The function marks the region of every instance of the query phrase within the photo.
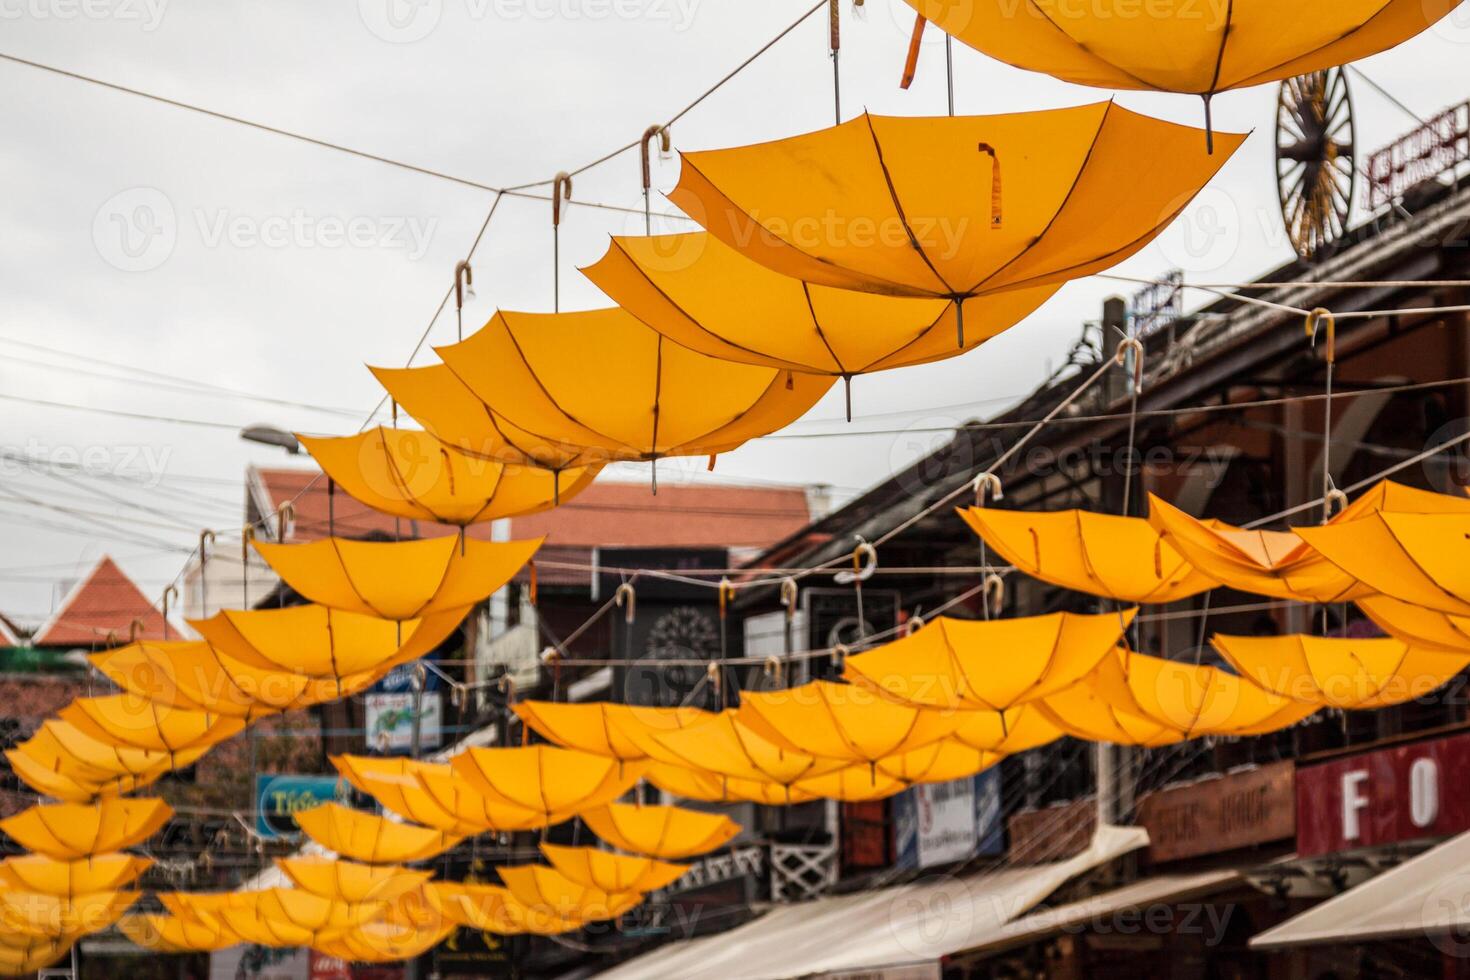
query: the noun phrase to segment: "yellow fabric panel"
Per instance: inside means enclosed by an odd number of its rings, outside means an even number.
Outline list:
[[[609,893],[596,888],[591,888],[569,878],[553,868],[537,865],[499,866],[496,870],[513,897],[525,907],[555,917],[583,922],[601,921],[617,917],[641,902],[644,896],[637,892]]]
[[[93,804],[37,804],[15,815],[0,821],[0,829],[27,850],[58,860],[67,860],[118,851],[141,843],[163,826],[173,814],[173,810],[164,800],[155,798],[105,799]]]
[[[457,786],[450,765],[419,762],[401,757],[375,757],[339,755],[328,757],[342,777],[358,790],[374,798],[386,809],[410,821],[450,833],[471,836],[492,829],[504,831],[537,829],[547,824],[546,816],[536,811],[486,800],[467,786]],[[439,802],[439,790],[447,785],[452,796],[448,807]],[[469,805],[459,806],[458,797],[465,797]],[[431,780],[436,790],[433,794],[425,785]]]
[[[1117,703],[1135,703],[1147,716],[1190,737],[1212,734],[1219,735],[1265,734],[1294,724],[1319,710],[1320,704],[1297,702],[1265,690],[1240,677],[1209,666],[1180,663],[1133,652],[1121,656],[1127,691],[1104,695]]]
[[[1358,608],[1371,620],[1387,633],[1413,646],[1457,654],[1470,654],[1470,617],[1455,616],[1382,595],[1376,595],[1357,599]]]
[[[580,929],[584,920],[559,917],[553,910],[529,907],[518,901],[506,887],[492,885],[459,885],[447,898],[448,914],[462,925],[484,932],[501,935],[529,934],[554,935]]]
[[[1352,62],[1393,47],[1421,33],[1452,10],[1458,0],[1354,0],[1328,5],[1297,0],[1234,0],[1229,4],[1142,4],[1124,0],[1110,0],[1090,5],[1069,4],[1066,0],[1024,0],[1019,5],[998,0],[908,0],[921,15],[966,44],[998,60],[1079,84],[1106,88],[1150,90],[1203,94],[1275,81]]]
[[[965,348],[959,347],[954,303],[949,300],[883,296],[810,284],[779,274],[749,259],[706,232],[646,237],[614,237],[606,255],[583,272],[621,307],[672,342],[715,358],[813,374],[847,376],[932,361],[963,353],[1020,322],[1057,291],[1054,284],[978,298],[966,304]]]
[[[508,464],[470,455],[425,431],[379,426],[349,437],[329,438],[298,435],[301,443],[327,474],[351,497],[378,511],[409,519],[463,526],[540,512],[574,497],[593,481],[601,467],[595,465],[563,471],[559,481],[543,468]]]
[[[456,630],[469,611],[467,607],[401,623],[403,642],[399,643],[400,624],[361,614],[330,609],[317,603],[273,609],[251,610],[224,610],[205,620],[189,620],[190,625],[217,650],[242,663],[267,671],[283,671],[320,678],[339,678],[376,671],[409,662],[433,650]]]
[[[1238,135],[1221,136],[1219,152],[1208,156],[1201,131],[1138,115],[1109,102],[1073,108],[992,116],[918,118],[862,116],[829,129],[757,145],[683,154],[679,184],[668,197],[726,244],[771,270],[816,284],[893,295],[951,297],[1057,283],[1097,272],[1139,251],[1179,213],[1245,139]],[[993,222],[991,156],[976,149],[981,143],[994,149],[1001,171],[1000,223]]]
[[[1214,635],[1211,643],[1237,672],[1262,688],[1287,698],[1338,708],[1376,708],[1414,700],[1439,688],[1470,664],[1470,654],[1454,654],[1414,648],[1395,638],[1326,638],[1300,634],[1274,637]]]
[[[337,681],[313,678],[276,669],[257,668],[241,662],[203,642],[152,643],[142,642],[88,657],[98,670],[131,695],[151,698],[175,707],[210,712],[250,720],[335,699],[373,682],[372,674],[357,675]]]
[[[958,512],[972,530],[1005,560],[1028,575],[1059,586],[1130,603],[1166,603],[1193,596],[1219,583],[1192,567],[1146,520],[1073,510],[1043,512],[971,507]]]
[[[688,865],[665,862],[645,857],[631,857],[589,847],[565,847],[542,842],[539,848],[551,866],[564,877],[585,887],[609,894],[631,892],[642,893],[664,888],[680,878],[689,869]]]
[[[466,835],[540,828],[565,821],[575,815],[574,808],[555,811],[528,810],[522,806],[508,804],[500,797],[488,797],[481,789],[462,778],[448,765],[420,768],[414,774],[428,801],[448,815],[458,828],[468,828]],[[418,809],[417,797],[413,806]]]
[[[44,938],[40,937],[25,937],[25,942],[14,945],[0,945],[0,976],[26,976],[57,963],[69,954],[75,937]]]
[[[738,779],[789,786],[803,779],[839,769],[844,763],[836,759],[820,759],[802,752],[785,749],[763,737],[741,721],[737,710],[727,710],[711,721],[684,730],[659,734],[654,738],[687,767]]]
[[[974,776],[1000,762],[1005,757],[998,753],[977,749],[955,739],[947,739],[918,749],[878,760],[876,766],[880,773],[908,784],[947,782]]]
[[[220,913],[225,907],[247,907],[251,901],[246,892],[172,892],[156,894],[157,898],[167,912],[185,921],[207,925],[224,925]]]
[[[13,889],[69,898],[87,893],[119,890],[129,885],[153,864],[152,860],[119,853],[91,855],[80,859],[60,860],[36,854],[9,857],[0,862],[0,883]]]
[[[1458,616],[1470,616],[1470,572],[1464,559],[1463,544],[1470,539],[1470,514],[1375,513],[1356,521],[1311,528],[1296,528],[1297,533],[1339,568],[1374,591],[1414,604]]]
[[[314,931],[352,928],[377,917],[384,911],[386,902],[380,900],[356,903],[327,898],[303,890],[277,887],[244,893],[248,900],[241,904],[252,906],[258,917],[274,922],[281,922]]]
[[[455,776],[491,801],[506,806],[530,810],[543,815],[566,814],[608,803],[622,795],[641,778],[641,770],[637,763],[627,763],[584,752],[541,745],[510,748],[470,748],[454,756],[450,763]]]
[[[1034,703],[1035,710],[1065,734],[1084,740],[1134,746],[1157,747],[1183,741],[1187,736],[1184,728],[1175,728],[1149,716],[1133,697],[1127,685],[1122,658],[1132,654],[1121,650],[1104,658],[1093,672],[1075,684]]]
[[[393,620],[404,621],[470,606],[498,591],[528,562],[543,540],[488,542],[449,536],[393,542],[376,542],[331,538],[293,546],[254,541],[255,549],[292,588],[312,601],[333,608]]]
[[[741,832],[741,827],[722,814],[705,813],[671,806],[615,804],[579,813],[580,819],[602,840],[623,851],[670,860],[686,858],[710,852],[726,844]]]
[[[429,951],[447,938],[456,927],[454,922],[442,922],[436,925],[413,928],[369,921],[332,939],[319,941],[312,947],[319,952],[351,962],[374,963],[388,963],[408,960]]]
[[[1010,755],[1050,743],[1065,734],[1037,709],[1042,702],[1036,700],[1002,712],[992,711],[968,711],[954,732],[953,740],[974,749],[1006,755]]]
[[[909,784],[879,768],[873,763],[860,763],[847,766],[839,770],[803,780],[796,785],[797,789],[823,798],[845,802],[863,802],[884,799],[905,790]]]
[[[118,922],[118,929],[137,946],[156,952],[170,954],[217,951],[237,944],[240,940],[221,920],[205,922],[183,918],[170,914],[142,914],[124,916]]]
[[[100,778],[111,778],[119,775],[146,776],[186,767],[199,759],[213,747],[213,743],[198,744],[179,750],[153,750],[109,743],[96,738],[65,721],[47,720],[28,744],[36,744],[47,759],[60,759],[61,766],[57,771],[77,779],[91,775]]]
[[[852,763],[867,763],[915,749],[949,737],[963,718],[958,712],[920,708],[892,701],[870,688],[819,680],[793,688],[773,692],[743,691],[736,717],[748,728],[782,749],[823,759],[837,759]]]
[[[685,799],[706,802],[721,802],[726,800],[724,784],[726,780],[717,774],[700,771],[669,763],[653,762],[646,765],[643,779],[659,789]]]
[[[111,926],[139,897],[141,893],[130,891],[103,891],[80,895],[70,898],[36,892],[0,890],[0,931],[8,931],[12,934],[41,937],[73,937],[98,932]]]
[[[801,788],[799,784],[782,784],[774,782],[718,776],[713,776],[719,783],[721,793],[710,802],[750,802],[768,806],[787,806],[807,802],[819,798],[817,794]]]
[[[910,635],[846,659],[843,677],[878,691],[895,700],[931,708],[998,711],[1041,698],[1070,685],[1091,671],[1118,641],[1137,610],[1131,610],[1094,615],[1059,613],[1023,618],[977,621],[940,617]]]
[[[138,788],[139,781],[131,776],[103,782],[79,781],[56,771],[43,761],[39,761],[18,749],[6,750],[5,755],[16,778],[42,796],[72,804],[88,804],[100,798],[109,798]]]
[[[560,746],[626,761],[640,761],[650,758],[651,733],[677,730],[712,719],[715,714],[697,708],[637,706],[604,702],[564,703],[529,700],[515,703],[513,707],[522,722],[539,734]]]
[[[319,857],[276,858],[276,865],[296,887],[325,899],[350,904],[393,901],[405,893],[420,887],[432,877],[432,872],[411,870],[398,865],[371,865]]]
[[[58,712],[60,719],[96,741],[158,752],[177,752],[192,748],[214,745],[233,737],[244,729],[246,723],[240,718],[182,709],[131,694],[100,697],[77,698]]]
[[[329,851],[355,861],[371,864],[402,864],[431,858],[458,844],[464,838],[429,828],[400,823],[331,803],[295,813],[296,822],[311,839]]]

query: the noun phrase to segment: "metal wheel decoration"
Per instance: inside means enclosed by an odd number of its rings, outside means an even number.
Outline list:
[[[1340,239],[1345,232],[1356,184],[1354,115],[1346,76],[1340,67],[1291,78],[1281,83],[1278,95],[1276,147],[1276,167],[1279,198],[1286,230],[1296,252],[1306,259]]]

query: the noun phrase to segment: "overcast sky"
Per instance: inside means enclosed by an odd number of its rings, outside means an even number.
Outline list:
[[[154,595],[176,574],[202,527],[238,528],[247,463],[282,464],[282,453],[241,443],[233,430],[252,422],[320,432],[352,433],[381,395],[363,364],[403,364],[492,203],[487,193],[0,61],[0,400],[0,610],[32,624],[52,609],[58,581],[79,575],[100,553],[109,552]],[[782,0],[360,0],[188,4],[164,0],[0,0],[0,53],[64,68],[491,185],[524,184],[586,163],[671,115],[791,22],[806,5]],[[965,358],[858,379],[854,429],[900,430],[876,435],[791,438],[844,430],[837,390],[792,429],[721,458],[716,476],[667,463],[660,478],[825,482],[848,494],[879,479],[945,437],[927,431],[997,410],[1038,382],[1117,285],[1094,280],[1070,284],[1027,322]],[[1275,86],[1217,97],[1218,128],[1257,131],[1192,209],[1161,239],[1118,270],[1145,277],[1182,266],[1194,282],[1248,280],[1286,259],[1272,164]],[[825,15],[810,19],[673,128],[675,146],[693,150],[774,138],[831,125],[833,110]],[[869,0],[860,20],[844,6],[843,113],[939,114],[945,110],[943,36],[931,28],[912,89],[897,88],[913,16],[902,0]],[[499,307],[549,311],[552,298],[550,208],[544,201],[504,200],[474,263],[477,292],[466,331]],[[1423,116],[1469,95],[1470,7],[1463,5],[1449,23],[1359,67]],[[976,114],[1077,104],[1109,96],[1010,68],[955,45],[958,111]],[[573,206],[563,222],[562,308],[602,306],[598,293],[573,270],[600,257],[610,233],[641,233],[642,217]],[[638,155],[630,152],[575,180],[575,199],[640,207]],[[1354,77],[1360,145],[1371,151],[1412,127],[1414,121]],[[1123,105],[1197,125],[1201,105],[1190,97],[1119,93]],[[41,401],[192,420],[187,425],[65,409]],[[657,188],[674,186],[677,160],[655,163]],[[432,343],[454,339],[453,311],[435,324]],[[206,394],[141,371],[192,379],[216,387]],[[253,401],[217,390],[224,387],[317,408]]]

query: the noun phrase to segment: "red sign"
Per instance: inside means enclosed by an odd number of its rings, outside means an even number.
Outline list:
[[[1299,769],[1296,774],[1297,852],[1303,857],[1388,843],[1449,835],[1470,829],[1470,792],[1466,791],[1464,773],[1470,770],[1470,734],[1426,742],[1410,744]]]

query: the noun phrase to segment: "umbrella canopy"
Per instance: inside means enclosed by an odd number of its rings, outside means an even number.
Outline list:
[[[445,896],[446,914],[460,924],[487,933],[502,935],[528,934],[553,935],[578,930],[584,925],[584,920],[559,916],[552,909],[528,907],[515,898],[506,887],[495,885],[459,885]]]
[[[312,840],[329,851],[355,861],[370,864],[399,864],[428,859],[458,844],[463,838],[434,829],[396,822],[331,802],[294,813],[297,823]]]
[[[294,545],[253,542],[256,549],[289,586],[312,601],[328,607],[400,622],[463,608],[482,601],[505,585],[532,558],[543,540],[488,542],[457,536],[387,542],[330,538]]]
[[[1470,617],[1457,616],[1429,609],[1383,595],[1375,595],[1357,599],[1356,604],[1363,613],[1386,633],[1413,646],[1453,653],[1470,653]]]
[[[309,946],[322,938],[330,938],[373,919],[384,909],[383,902],[353,905],[323,898],[308,892],[285,888],[271,888],[239,894],[240,900],[221,907],[217,912],[229,928],[246,941],[270,947]]]
[[[119,890],[129,885],[153,864],[152,860],[121,853],[110,853],[65,860],[34,854],[9,857],[0,862],[0,884],[10,888],[65,898],[73,898],[81,894]]]
[[[130,891],[102,891],[67,897],[27,891],[0,890],[0,931],[8,931],[13,935],[59,938],[71,938],[100,931],[112,925],[139,897],[141,893]]]
[[[985,507],[972,507],[958,511],[969,527],[1005,560],[1032,577],[1067,588],[1130,603],[1168,603],[1206,591],[1219,583],[1192,567],[1146,520],[1075,510],[1048,512],[1001,510]]]
[[[742,724],[784,750],[825,759],[838,759],[851,763],[868,763],[919,748],[949,737],[964,718],[961,712],[934,710],[891,701],[870,688],[818,680],[791,689],[769,692],[742,692],[737,717]]]
[[[411,870],[398,865],[371,865],[320,857],[276,858],[276,865],[297,888],[325,899],[350,904],[393,901],[402,895],[419,888],[432,877],[432,872]]]
[[[476,396],[513,424],[556,445],[592,451],[603,460],[654,460],[668,456],[719,454],[788,425],[809,410],[831,386],[831,379],[716,359],[671,343],[624,310],[614,308],[573,313],[539,314],[501,312],[464,342],[436,349],[443,361]]]
[[[1181,212],[1245,137],[1225,136],[1226,154],[1207,156],[1199,131],[1131,112],[1110,102],[1073,108],[992,116],[923,118],[863,116],[822,131],[750,146],[683,154],[679,184],[668,197],[725,244],[774,271],[810,283],[882,294],[956,300],[961,347],[966,299],[977,295],[1059,283],[1101,271],[1141,250]]]
[[[450,763],[454,775],[490,801],[501,806],[533,811],[547,820],[560,819],[584,809],[597,807],[614,800],[629,790],[641,777],[641,767],[589,753],[543,745],[508,748],[470,748],[454,756]]]
[[[645,780],[656,787],[678,797],[689,800],[718,803],[751,802],[774,806],[787,805],[811,801],[817,796],[794,788],[765,781],[732,778],[721,774],[692,769],[676,764],[657,762],[648,765],[644,774]]]
[[[957,710],[1004,710],[1063,689],[1087,674],[1115,646],[1137,611],[1133,609],[1096,615],[1061,613],[1012,619],[975,621],[940,617],[910,635],[846,659],[843,677],[878,691],[895,700],[923,707]]]
[[[207,619],[188,622],[218,653],[262,671],[287,672],[311,677],[344,680],[359,675],[382,671],[414,660],[432,651],[458,628],[471,607],[464,607],[401,623],[402,641],[398,640],[401,625],[373,616],[332,609],[317,603],[262,610],[224,610]]]
[[[119,776],[108,778],[80,778],[58,771],[59,759],[39,760],[18,748],[4,752],[14,775],[41,796],[75,804],[86,804],[102,798],[114,797],[148,785],[160,778],[164,770],[142,776]]]
[[[1004,754],[978,749],[951,738],[900,754],[877,760],[875,765],[878,772],[907,785],[948,782],[974,776],[998,763],[1004,758]]]
[[[132,694],[77,699],[57,712],[61,720],[95,741],[118,746],[138,748],[153,752],[176,753],[192,748],[212,746],[233,737],[244,729],[245,721],[241,718],[183,709]]]
[[[389,963],[410,960],[430,950],[448,937],[458,926],[453,922],[442,922],[431,925],[410,927],[380,922],[368,922],[328,939],[319,940],[313,947],[318,952],[350,962],[371,963]]]
[[[1132,656],[1131,652],[1120,650],[1114,655],[1106,656],[1091,674],[1076,683],[1035,703],[1034,709],[1065,734],[1084,740],[1134,746],[1155,747],[1177,743],[1187,738],[1186,729],[1173,727],[1151,716],[1137,703],[1128,687],[1123,665],[1124,658]]]
[[[165,800],[154,798],[129,799],[108,799],[89,804],[37,804],[13,816],[0,820],[0,829],[27,850],[58,860],[67,860],[118,851],[141,843],[163,826],[174,813]]]
[[[688,869],[689,865],[669,863],[646,857],[628,856],[588,847],[565,847],[542,842],[539,849],[556,871],[571,882],[608,894],[650,892],[666,887],[681,877]]]
[[[668,806],[614,804],[580,813],[579,818],[602,840],[623,851],[669,860],[675,860],[707,853],[723,846],[740,833],[741,827],[727,816]]]
[[[1006,755],[1014,754],[1055,741],[1064,734],[1039,708],[1041,701],[1033,701],[1002,712],[990,711],[968,711],[953,735],[953,740],[974,749]]]
[[[803,779],[835,771],[846,765],[842,759],[819,758],[798,750],[789,750],[766,738],[742,721],[738,710],[731,709],[721,713],[716,719],[685,730],[659,734],[654,738],[687,768],[742,780],[770,783],[777,787],[790,787]]]
[[[529,700],[515,703],[514,710],[525,725],[559,746],[626,761],[644,761],[659,750],[652,736],[660,732],[677,731],[715,718],[716,714],[698,708],[627,705],[604,702],[565,703]]]
[[[799,790],[817,797],[852,803],[885,799],[907,789],[911,784],[880,769],[873,763],[852,764],[838,770],[803,780],[796,785]]]
[[[45,968],[57,962],[68,954],[76,938],[72,936],[55,937],[15,936],[17,943],[8,946],[0,939],[0,976],[24,976]]]
[[[358,790],[374,798],[386,809],[407,820],[454,834],[470,836],[492,829],[504,831],[537,829],[548,823],[544,815],[536,811],[489,801],[469,787],[457,783],[449,765],[426,763],[400,757],[374,757],[338,755],[328,757],[342,777]],[[440,802],[440,793],[448,794],[448,806]],[[425,785],[430,782],[434,785],[432,793]]]
[[[213,747],[212,743],[199,744],[179,751],[146,749],[116,744],[97,738],[65,721],[52,719],[45,722],[33,737],[16,748],[56,772],[81,782],[110,780],[118,776],[148,777],[156,778],[165,772],[190,765]]]
[[[583,922],[601,921],[617,917],[642,901],[642,894],[635,892],[610,893],[584,885],[567,877],[553,868],[538,865],[498,866],[497,872],[513,897],[525,907],[565,919]]]
[[[1295,701],[1265,690],[1240,677],[1210,666],[1181,663],[1127,651],[1121,658],[1125,690],[1103,692],[1105,697],[1113,703],[1138,707],[1147,717],[1182,733],[1187,738],[1208,735],[1263,735],[1289,726],[1316,712],[1321,704]]]
[[[1060,288],[1051,284],[981,297],[967,303],[966,316],[970,324],[963,348],[956,345],[956,304],[952,300],[886,296],[835,288],[788,277],[754,262],[706,232],[647,237],[614,237],[605,256],[583,272],[621,307],[675,343],[707,355],[732,361],[806,373],[845,377],[956,356],[1020,322]]]
[[[1394,638],[1327,638],[1298,634],[1275,637],[1215,635],[1210,642],[1236,671],[1262,688],[1287,698],[1343,709],[1364,709],[1384,707],[1423,697],[1448,682],[1470,663],[1470,655],[1419,649]]]
[[[425,431],[378,427],[348,437],[326,438],[298,435],[299,440],[327,474],[352,497],[375,510],[408,519],[463,526],[544,511],[575,496],[592,483],[601,467],[594,465],[575,468],[556,476],[543,468],[507,463],[471,455]]]
[[[220,920],[211,917],[206,921],[169,914],[141,914],[124,916],[117,923],[119,931],[136,945],[151,951],[168,954],[218,951],[239,943],[241,939]]]
[[[1470,566],[1464,560],[1464,543],[1470,540],[1470,514],[1424,514],[1377,512],[1358,520],[1309,528],[1295,528],[1296,532],[1335,566],[1370,590],[1405,602],[1457,616],[1470,616]]]

